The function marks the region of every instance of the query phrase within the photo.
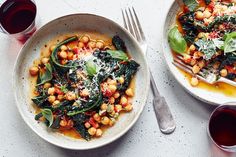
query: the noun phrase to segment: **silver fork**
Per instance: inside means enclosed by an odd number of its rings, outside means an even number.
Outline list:
[[[176,126],[174,120],[167,103],[166,102],[165,98],[161,96],[157,88],[153,77],[151,71],[150,74],[151,80],[151,85],[154,97],[153,102],[154,109],[161,132],[168,134],[172,133],[175,130]],[[147,47],[146,39],[145,37],[139,21],[136,13],[133,7],[129,8],[129,7],[126,9],[122,9],[122,14],[125,28],[136,38],[140,45],[144,53],[145,52],[146,54],[147,49],[148,45]]]
[[[223,77],[220,77],[212,72],[211,73],[208,69],[202,68],[204,69],[201,69],[199,73],[195,74],[192,71],[192,66],[189,65],[185,63],[182,55],[177,55],[174,57],[174,61],[173,64],[177,67],[192,75],[193,75],[198,78],[198,79],[203,81],[209,84],[214,84],[218,82],[224,82],[233,86],[236,86],[236,82],[235,82]]]

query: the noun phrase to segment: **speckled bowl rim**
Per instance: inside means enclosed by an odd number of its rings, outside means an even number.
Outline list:
[[[141,104],[139,112],[136,113],[136,115],[129,125],[121,132],[116,135],[105,142],[102,143],[97,145],[92,145],[94,146],[80,148],[76,147],[69,147],[57,144],[52,141],[51,141],[44,137],[37,131],[32,126],[24,115],[19,106],[22,104],[18,103],[17,92],[14,92],[15,102],[16,100],[16,105],[21,116],[27,125],[39,136],[46,141],[50,143],[59,147],[74,150],[86,150],[98,148],[106,145],[113,142],[118,139],[131,129],[131,128],[136,122],[140,116],[143,111],[144,107],[146,104],[150,86],[150,81],[148,81],[144,93],[145,93],[143,101],[139,104]],[[75,14],[71,14],[56,18],[57,19],[52,20],[45,24],[37,30],[34,34],[35,35],[39,33],[42,29],[55,21],[72,16],[93,16],[97,18],[102,18],[107,21],[108,21],[117,27],[126,34],[138,48],[141,56],[144,60],[145,65],[146,65],[145,69],[147,69],[147,76],[144,76],[149,80],[150,80],[150,76],[148,67],[146,57],[140,46],[137,41],[130,33],[115,22],[109,19],[102,16],[93,14],[85,13],[79,13]],[[13,74],[12,79],[13,77],[13,90],[16,89],[17,79],[15,76],[16,70],[17,65],[21,63],[19,63],[19,58],[21,54],[21,52],[28,43],[32,42],[32,38],[29,38],[18,53],[14,67]]]
[[[217,106],[224,104],[230,101],[236,101],[236,97],[235,100],[227,100],[220,102],[214,101],[216,100],[211,100],[205,97],[200,96],[196,94],[189,88],[181,82],[180,78],[177,77],[176,72],[173,68],[171,68],[170,64],[166,56],[165,50],[166,52],[165,44],[165,40],[168,38],[165,33],[166,33],[165,27],[168,19],[169,18],[168,16],[172,8],[177,4],[178,6],[178,1],[173,1],[171,5],[168,7],[164,21],[162,27],[162,33],[163,31],[162,37],[163,35],[162,42],[162,52],[165,59],[166,64],[169,70],[174,77],[177,82],[182,86],[185,91],[195,98],[210,105]],[[233,99],[232,97],[229,98]]]

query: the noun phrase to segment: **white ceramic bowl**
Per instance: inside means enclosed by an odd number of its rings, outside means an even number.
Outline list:
[[[31,129],[41,137],[52,144],[69,149],[80,150],[91,149],[105,145],[119,138],[129,130],[137,120],[141,113],[145,105],[148,93],[149,85],[149,73],[145,57],[136,41],[127,31],[111,20],[99,16],[88,14],[74,14],[58,18],[48,23],[41,28],[28,40],[19,53],[15,66],[13,77],[13,84],[17,106],[22,117]],[[40,49],[46,43],[57,36],[69,33],[75,33],[78,31],[94,31],[111,37],[117,34],[124,40],[132,58],[141,65],[136,75],[135,88],[135,95],[133,101],[134,108],[132,112],[122,115],[114,126],[106,130],[102,137],[94,139],[88,142],[82,139],[75,139],[68,137],[46,128],[45,125],[34,120],[34,110],[30,96],[30,86],[28,70],[35,59],[39,58],[40,54]]]
[[[168,13],[166,16],[163,33],[163,51],[165,59],[169,68],[171,72],[174,76],[175,78],[184,88],[189,93],[200,100],[213,105],[218,105],[223,104],[227,102],[235,102],[236,100],[236,98],[227,96],[222,93],[219,93],[208,91],[207,90],[195,87],[192,87],[189,82],[181,72],[172,64],[173,60],[173,56],[172,55],[171,50],[168,43],[168,33],[171,28],[175,25],[176,20],[176,16],[178,12],[180,9],[178,3],[177,5],[177,1],[174,1],[174,2],[170,8]]]

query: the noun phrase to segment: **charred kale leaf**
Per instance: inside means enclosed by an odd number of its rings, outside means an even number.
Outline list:
[[[180,16],[179,19],[178,19],[182,26],[184,33],[184,37],[187,42],[192,43],[194,42],[194,40],[197,36],[199,32],[197,28],[194,23],[194,12],[189,12],[187,13],[186,13]]]
[[[121,50],[125,52],[126,52],[127,48],[126,49],[125,42],[117,35],[116,35],[112,38],[112,42],[115,47],[117,50]]]

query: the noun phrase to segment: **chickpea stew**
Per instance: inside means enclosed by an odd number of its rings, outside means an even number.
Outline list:
[[[192,66],[192,77],[190,80],[190,84],[193,86],[198,86],[199,82],[195,75],[201,72],[207,79],[209,72],[216,74],[216,80],[222,77],[228,78],[233,81],[236,81],[236,0],[188,0],[190,1],[183,0],[184,5],[181,10],[177,16],[177,20],[176,25],[170,31],[168,35],[168,39],[170,46],[173,51],[173,55],[179,55],[183,56],[185,64]]]
[[[80,36],[77,35],[67,38],[56,45],[50,45],[50,56],[41,58],[40,62],[36,65],[32,66],[29,70],[31,77],[37,78],[34,90],[35,90],[36,96],[32,98],[33,103],[39,108],[39,113],[36,113],[35,120],[45,123],[47,127],[60,131],[61,130],[75,130],[80,136],[86,140],[89,140],[93,137],[98,137],[102,136],[104,130],[102,128],[114,125],[121,112],[127,112],[131,111],[133,107],[130,99],[134,96],[134,88],[130,86],[132,80],[139,67],[138,63],[131,59],[127,53],[127,49],[123,40],[117,35],[112,38],[112,43],[109,45],[102,40],[95,40],[90,38],[90,36],[85,34]]]

